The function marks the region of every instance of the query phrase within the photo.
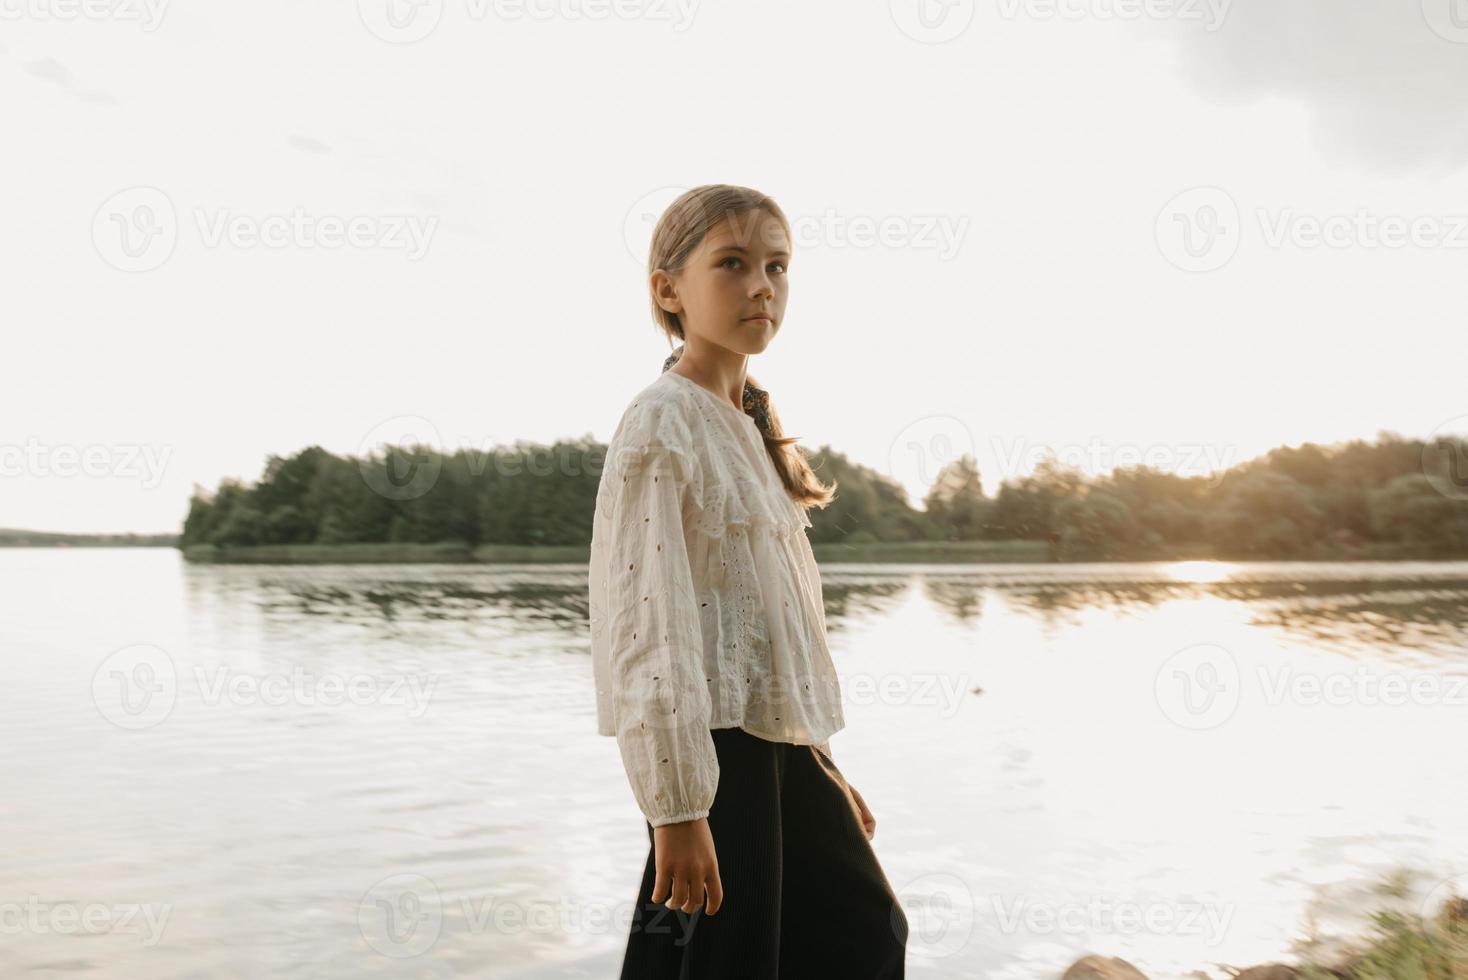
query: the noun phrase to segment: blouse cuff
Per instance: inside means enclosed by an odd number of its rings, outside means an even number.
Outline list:
[[[683,814],[653,817],[648,818],[649,825],[655,828],[666,825],[691,821],[706,818],[710,811],[705,809]]]

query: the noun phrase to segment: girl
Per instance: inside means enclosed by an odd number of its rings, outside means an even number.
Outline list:
[[[650,847],[622,967],[621,980],[778,980],[902,978],[908,922],[870,844],[876,820],[831,759],[828,738],[844,726],[840,687],[829,653],[819,572],[807,536],[807,506],[829,504],[836,486],[824,486],[782,428],[765,392],[746,377],[748,357],[765,351],[781,325],[789,293],[790,225],[775,201],[744,186],[707,185],[685,192],[661,215],[648,260],[654,317],[668,336],[683,341],[664,364],[662,376],[634,394],[613,435],[597,493],[591,548],[589,606],[599,734],[616,736],[629,781],[646,820]]]

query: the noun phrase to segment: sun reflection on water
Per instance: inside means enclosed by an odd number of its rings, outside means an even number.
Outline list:
[[[1237,566],[1232,563],[1208,560],[1192,560],[1175,562],[1162,566],[1161,570],[1163,574],[1176,581],[1182,582],[1203,583],[1218,582],[1232,577],[1237,570]]]

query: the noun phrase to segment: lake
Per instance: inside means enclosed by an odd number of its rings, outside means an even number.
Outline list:
[[[395,977],[607,978],[616,976],[648,842],[613,739],[596,735],[583,566],[190,566],[166,549],[0,549],[3,781],[0,803],[0,975],[92,978]],[[874,847],[913,924],[907,963],[911,977],[1053,978],[1086,951],[1126,957],[1156,979],[1285,957],[1311,920],[1327,933],[1359,931],[1377,882],[1399,867],[1422,873],[1405,902],[1430,902],[1453,878],[1468,893],[1468,563],[1240,564],[1188,563],[1072,565],[823,565],[831,648],[845,691],[847,728],[832,738],[832,756],[878,817]]]

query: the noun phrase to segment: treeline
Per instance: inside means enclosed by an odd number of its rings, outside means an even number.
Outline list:
[[[1085,560],[1205,557],[1228,559],[1468,556],[1468,445],[1464,441],[1425,443],[1383,433],[1373,442],[1280,448],[1219,473],[1185,478],[1141,465],[1091,479],[1049,457],[1030,476],[1002,481],[996,496],[985,496],[973,457],[965,456],[945,466],[919,511],[910,506],[899,483],[824,446],[810,456],[824,481],[838,481],[837,497],[830,507],[810,511],[812,543],[1046,541],[1057,559]],[[362,458],[336,456],[315,445],[289,457],[271,456],[258,483],[225,480],[213,493],[196,486],[180,545],[249,546],[253,545],[457,542],[471,548],[483,545],[587,545],[605,445],[586,440],[445,455],[425,448],[397,447]]]
[[[97,533],[93,534],[83,533],[50,532],[4,528],[0,528],[0,547],[177,547],[180,543],[178,534]]]

